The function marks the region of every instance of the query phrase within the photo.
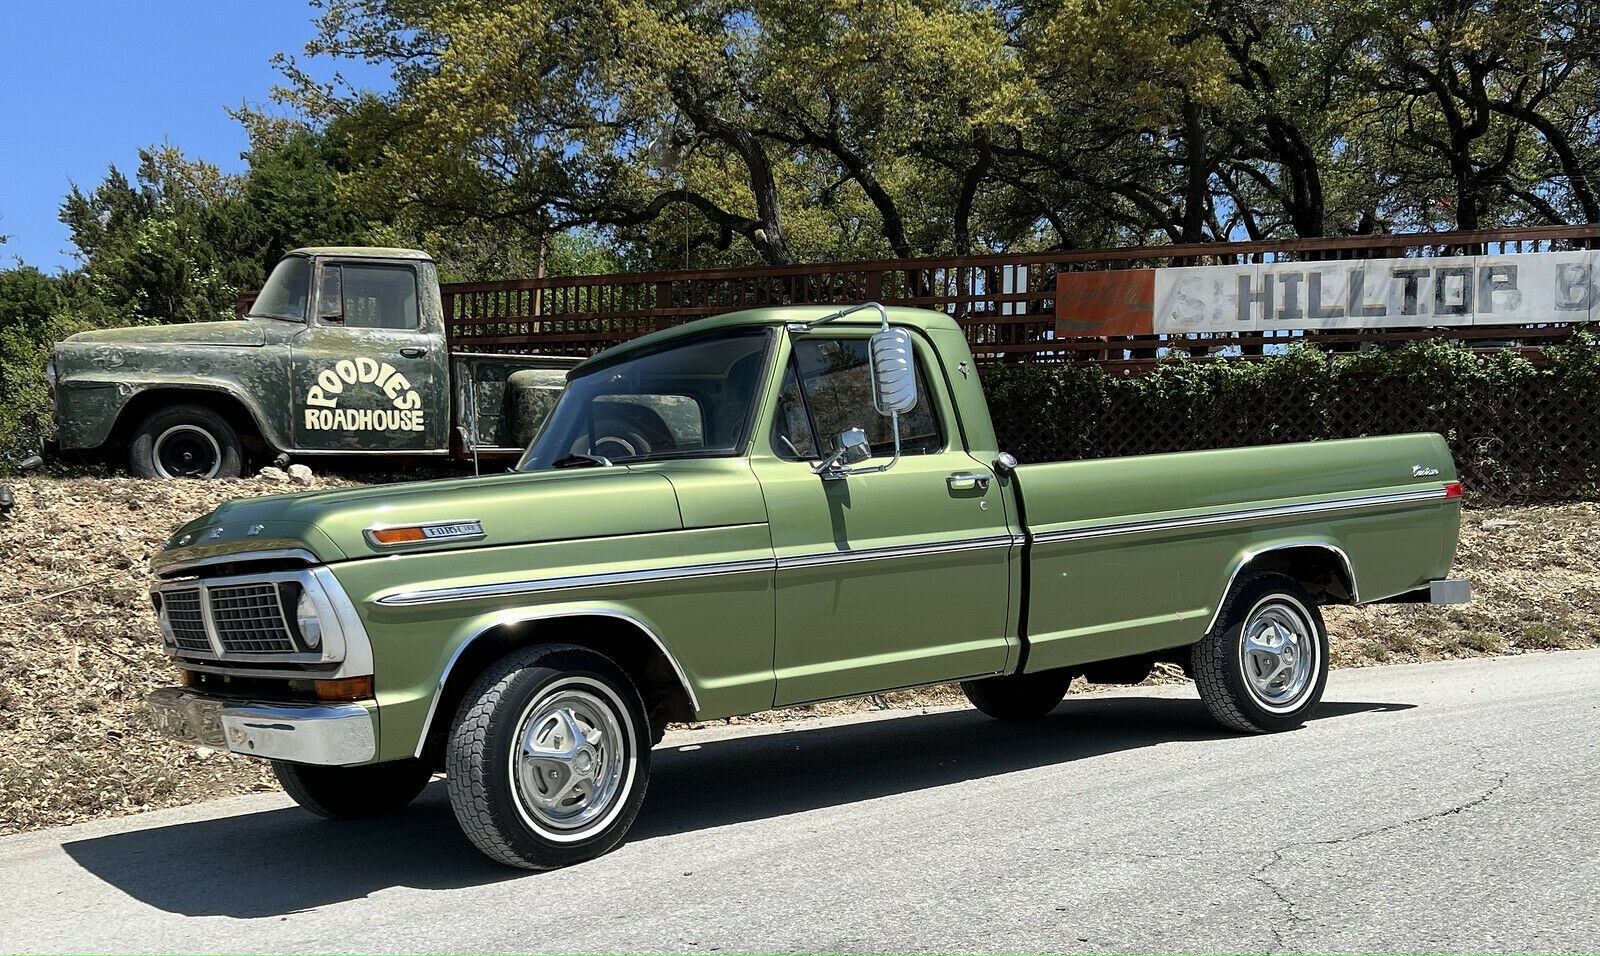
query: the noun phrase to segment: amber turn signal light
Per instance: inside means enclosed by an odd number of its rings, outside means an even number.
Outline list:
[[[313,681],[316,698],[323,701],[349,701],[373,698],[373,678],[369,675],[365,676]]]
[[[384,545],[392,545],[417,542],[426,540],[426,536],[421,526],[410,526],[379,529],[374,529],[369,532],[372,540],[376,543]]]

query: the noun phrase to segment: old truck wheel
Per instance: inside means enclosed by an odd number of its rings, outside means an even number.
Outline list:
[[[448,745],[447,768],[452,806],[465,833],[486,855],[507,865],[536,870],[552,869],[600,856],[620,843],[640,809],[648,781],[650,730],[641,696],[626,675],[606,657],[579,647],[551,645],[517,651],[489,668],[469,690],[455,718]]]
[[[1308,712],[1320,702],[1329,670],[1326,629],[1316,603],[1296,581],[1281,574],[1261,573],[1240,581],[1226,601],[1215,627],[1193,649],[1191,667],[1202,699],[1211,715],[1226,728],[1249,733],[1281,731],[1301,726]]]
[[[136,476],[148,478],[231,478],[240,475],[244,453],[237,433],[224,417],[211,409],[195,404],[181,404],[161,409],[148,416],[137,428],[129,448],[129,468]]]
[[[969,702],[984,714],[997,719],[1009,721],[1026,721],[1039,719],[1049,714],[1063,699],[1074,676],[1071,669],[1055,669],[1031,674],[1007,675],[962,682],[961,687]]]
[[[433,772],[423,761],[408,759],[370,765],[350,767],[315,766],[273,761],[272,766],[280,785],[297,804],[311,812],[330,819],[355,819],[397,812],[407,806],[422,792]]]

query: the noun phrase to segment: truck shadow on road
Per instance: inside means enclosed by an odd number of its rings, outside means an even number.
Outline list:
[[[995,722],[967,710],[795,730],[709,741],[695,747],[657,748],[648,799],[628,841],[634,845],[665,836],[813,810],[1161,744],[1222,740],[1232,736],[1216,729],[1197,700],[1098,696],[1068,701],[1043,722],[1019,725]],[[501,867],[479,854],[458,830],[441,781],[435,781],[405,813],[377,820],[333,823],[290,808],[127,832],[65,844],[65,852],[88,872],[152,907],[189,916],[274,917],[363,897],[391,887],[452,889],[538,876]],[[1312,719],[1411,709],[1410,703],[1326,702]]]

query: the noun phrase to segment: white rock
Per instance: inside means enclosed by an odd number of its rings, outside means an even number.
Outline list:
[[[274,466],[268,466],[261,469],[258,474],[258,478],[269,481],[284,482],[289,480],[289,474],[282,469]]]
[[[313,479],[313,472],[307,465],[296,463],[289,466],[287,472],[290,479],[299,484],[306,486],[312,485]]]
[[[1516,520],[1506,519],[1485,519],[1481,525],[1482,529],[1486,531],[1493,531],[1520,526],[1521,522]]]

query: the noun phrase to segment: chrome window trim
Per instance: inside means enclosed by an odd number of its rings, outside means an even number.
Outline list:
[[[408,607],[489,598],[522,596],[556,591],[598,588],[640,583],[654,583],[707,577],[772,571],[776,565],[772,557],[695,565],[685,565],[580,575],[574,575],[432,589],[395,591],[378,597],[373,603],[391,607]]]
[[[460,643],[452,653],[441,673],[427,711],[413,756],[421,758],[445,687],[454,668],[461,656],[473,642],[484,634],[496,628],[535,621],[594,616],[607,617],[627,622],[642,631],[655,645],[669,662],[681,686],[688,696],[694,714],[697,719],[701,711],[696,691],[679,662],[654,630],[635,616],[615,609],[594,607],[536,610],[513,614],[497,620],[475,631]]]
[[[1442,486],[1418,490],[1294,504],[1223,510],[1196,515],[1131,522],[1102,524],[1079,528],[1037,533],[1032,536],[1033,543],[1042,544],[1209,526],[1219,524],[1402,504],[1446,499],[1447,491]]]
[[[1353,564],[1348,554],[1342,547],[1324,540],[1294,540],[1279,542],[1245,551],[1232,570],[1211,617],[1202,635],[1210,634],[1217,625],[1224,606],[1233,589],[1239,575],[1253,562],[1261,556],[1277,551],[1300,548],[1318,548],[1333,552],[1341,561],[1350,585],[1352,606],[1360,604],[1359,587]]]

